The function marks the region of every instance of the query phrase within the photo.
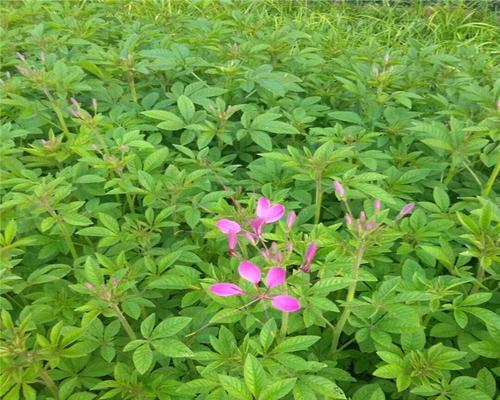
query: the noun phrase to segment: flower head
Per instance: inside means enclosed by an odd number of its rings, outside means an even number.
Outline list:
[[[249,224],[252,228],[255,234],[260,237],[262,233],[262,229],[265,224],[273,223],[277,221],[282,218],[285,212],[284,205],[280,204],[271,205],[270,200],[264,197],[263,197],[258,200],[257,204],[256,213],[257,218],[251,221]]]
[[[316,242],[312,242],[308,247],[306,251],[305,260],[304,265],[303,263],[302,270],[305,272],[309,272],[310,270],[311,265],[314,258],[317,250],[317,246]]]
[[[381,201],[378,199],[377,198],[374,202],[374,206],[375,212],[379,212],[381,209]]]
[[[238,223],[231,220],[225,219],[221,219],[216,223],[216,227],[227,237],[229,248],[232,252],[235,248],[237,243],[237,235],[242,231],[241,227]]]
[[[284,268],[280,267],[272,267],[268,271],[264,280],[264,284],[267,288],[264,294],[253,295],[259,300],[271,300],[272,306],[284,312],[292,312],[300,309],[300,304],[299,300],[291,296],[279,295],[269,293],[270,289],[276,288],[284,283],[286,279],[286,272]],[[250,261],[242,261],[238,268],[238,272],[241,278],[246,280],[256,286],[261,282],[261,271],[259,267]],[[223,297],[248,294],[243,291],[239,286],[233,283],[218,283],[211,285],[210,290],[213,294]]]
[[[408,203],[402,208],[399,214],[399,217],[403,217],[411,213],[415,207],[415,204],[413,203]]]

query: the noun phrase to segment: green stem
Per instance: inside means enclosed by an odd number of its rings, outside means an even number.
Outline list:
[[[317,171],[316,173],[315,184],[316,188],[315,205],[315,224],[318,224],[320,220],[321,209],[323,193],[322,192],[322,171]]]
[[[135,85],[133,73],[131,70],[128,70],[127,72],[127,76],[130,89],[133,101],[137,103],[138,99],[137,100],[137,95]]]
[[[53,210],[49,210],[49,214],[54,218],[55,218],[60,229],[62,233],[66,243],[73,258],[75,261],[78,257],[78,253],[77,255],[76,249],[69,233],[64,224],[64,222],[61,218],[61,217],[57,212]]]
[[[483,266],[482,259],[479,260],[479,265],[476,277],[476,281],[470,292],[470,294],[476,293],[479,289],[480,288],[485,277],[485,270]]]
[[[486,197],[487,196],[488,196],[491,190],[493,185],[495,182],[500,170],[500,162],[497,162],[497,163],[482,192],[482,196]]]
[[[338,347],[340,336],[347,321],[350,315],[351,311],[351,304],[354,299],[355,294],[358,280],[359,276],[359,271],[364,253],[366,249],[365,245],[363,237],[360,242],[356,251],[355,256],[352,273],[352,281],[349,287],[345,302],[344,308],[339,320],[334,331],[330,353],[335,353]]]
[[[289,314],[285,312],[283,312],[282,320],[281,322],[280,335],[282,339],[285,339],[288,331]],[[288,293],[288,288],[285,280],[283,293],[286,294]]]
[[[135,210],[133,198],[131,197],[129,193],[126,193],[126,197],[129,208],[131,213],[135,213]]]
[[[57,386],[55,383],[44,368],[41,368],[40,372],[40,376],[43,381],[54,397],[57,400],[59,399],[59,391]]]
[[[456,174],[456,172],[455,157],[452,157],[452,161],[448,174],[443,183],[446,188]]]
[[[111,303],[111,306],[117,317],[121,323],[127,334],[131,340],[135,340],[136,336],[133,330],[129,324],[127,320],[116,303]]]

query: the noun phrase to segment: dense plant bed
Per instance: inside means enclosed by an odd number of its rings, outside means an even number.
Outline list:
[[[51,1],[4,1],[1,12],[0,239],[0,397],[5,400],[28,399],[86,400],[91,399],[225,399],[480,400],[497,399],[500,350],[498,218],[499,116],[498,19],[486,3],[401,6],[364,5],[324,1]]]

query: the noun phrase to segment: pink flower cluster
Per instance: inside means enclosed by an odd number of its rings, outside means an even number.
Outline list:
[[[239,265],[238,272],[240,277],[252,283],[256,289],[258,293],[247,293],[237,285],[233,283],[219,283],[213,284],[210,288],[211,292],[218,296],[225,297],[239,295],[247,295],[254,296],[257,301],[261,301],[270,300],[272,306],[284,312],[293,312],[299,310],[301,307],[299,300],[291,296],[280,294],[269,294],[270,290],[283,284],[286,279],[286,272],[284,268],[280,267],[273,267],[269,269],[264,280],[264,284],[267,289],[262,294],[258,285],[261,280],[261,271],[258,266],[248,261],[242,261]]]
[[[286,269],[282,267],[285,257],[291,253],[293,249],[292,243],[287,243],[285,256],[278,248],[277,243],[272,243],[271,247],[266,246],[262,235],[264,226],[278,221],[285,215],[285,207],[281,204],[271,204],[270,200],[264,197],[257,200],[256,215],[248,224],[251,230],[245,230],[237,222],[227,219],[221,219],[216,224],[217,228],[226,236],[231,256],[237,256],[238,235],[243,234],[254,247],[261,241],[265,249],[259,253],[268,262],[275,265],[268,270],[264,282],[266,290],[262,293],[258,285],[261,280],[261,271],[258,266],[246,260],[240,262],[238,270],[240,277],[252,283],[256,289],[256,293],[247,293],[236,284],[224,282],[213,284],[210,288],[211,292],[221,297],[240,295],[254,296],[255,300],[251,302],[270,300],[272,306],[284,312],[298,311],[301,307],[299,300],[291,296],[283,294],[273,294],[269,291],[281,285],[286,281]],[[317,247],[314,242],[306,251],[306,258],[302,267],[303,272],[309,272]],[[290,232],[297,216],[293,211],[288,214],[286,225]]]

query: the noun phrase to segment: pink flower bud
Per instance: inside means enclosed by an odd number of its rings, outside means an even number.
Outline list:
[[[25,63],[26,61],[26,60],[23,54],[19,52],[17,52],[16,55],[19,60]]]
[[[95,291],[95,288],[91,283],[87,282],[87,284],[86,282],[84,286],[89,290],[94,291]]]
[[[381,209],[381,201],[378,199],[377,198],[374,202],[374,206],[375,212],[379,212]]]
[[[72,108],[68,107],[68,112],[72,115],[77,118],[81,118],[81,114],[77,111],[73,110]]]
[[[345,222],[348,226],[349,225],[351,224],[353,220],[351,216],[349,215],[345,215]]]
[[[287,246],[286,248],[287,252],[292,252],[294,247],[292,242],[288,242]]]
[[[409,203],[404,206],[400,212],[400,216],[402,217],[407,215],[412,212],[415,207],[415,204],[413,203]]]
[[[116,278],[112,278],[111,281],[112,286],[117,287],[119,283],[119,280]]]
[[[359,216],[359,220],[361,221],[365,221],[366,219],[366,215],[364,211],[361,211]]]
[[[80,109],[80,105],[75,98],[71,97],[73,98],[70,98],[71,103],[77,107],[77,109]]]
[[[292,229],[292,227],[296,219],[296,213],[293,211],[292,211],[288,214],[287,221],[287,225],[288,229]]]
[[[333,186],[336,192],[340,198],[344,198],[345,192],[344,188],[340,182],[338,181],[334,181],[333,184]]]
[[[16,66],[17,71],[23,75],[25,75],[25,76],[29,74],[29,73],[28,69],[24,68],[25,67]]]

